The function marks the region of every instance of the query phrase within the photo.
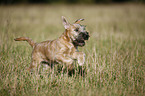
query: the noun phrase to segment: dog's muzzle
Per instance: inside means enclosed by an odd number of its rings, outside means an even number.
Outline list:
[[[76,46],[80,46],[81,47],[85,45],[85,40],[88,40],[89,38],[90,37],[88,32],[81,32],[76,39],[76,40],[73,41],[73,44]]]
[[[78,35],[82,37],[83,37],[84,40],[88,40],[89,38],[90,37],[88,32],[82,32]]]

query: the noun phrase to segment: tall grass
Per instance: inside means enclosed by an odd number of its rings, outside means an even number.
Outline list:
[[[124,4],[124,5],[82,5],[68,5],[70,6],[54,5],[55,6],[50,5],[14,6],[0,6],[0,96],[6,96],[21,95],[28,96],[37,95],[35,96],[43,95],[52,96],[56,95],[71,96],[102,96],[106,95],[113,96],[125,96],[123,95],[132,96],[141,96],[145,95],[145,10],[145,5]],[[57,73],[55,69],[53,69],[46,73],[42,72],[39,75],[31,74],[26,70],[29,66],[31,59],[31,55],[32,49],[27,42],[16,42],[13,40],[15,37],[26,36],[32,38],[34,41],[39,42],[50,39],[54,39],[60,36],[64,30],[61,20],[61,16],[65,16],[71,23],[80,18],[85,18],[83,24],[87,25],[87,29],[91,35],[90,39],[83,48],[79,48],[79,50],[85,52],[86,56],[86,61],[84,66],[86,69],[86,74],[84,77],[77,74],[78,68],[76,63],[76,73],[72,76],[67,76],[67,74],[62,75]]]

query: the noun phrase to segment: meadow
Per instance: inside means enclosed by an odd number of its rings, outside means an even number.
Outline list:
[[[110,5],[22,5],[0,6],[0,96],[66,96],[145,96],[145,5],[141,4],[112,4]],[[24,36],[32,38],[36,42],[58,38],[64,31],[64,28],[62,24],[61,16],[65,16],[70,23],[73,23],[76,19],[83,18],[86,20],[81,23],[87,25],[87,29],[90,33],[91,36],[84,47],[80,47],[79,50],[84,52],[86,55],[86,61],[84,66],[85,70],[85,76],[81,76],[78,73],[78,66],[76,62],[75,67],[75,75],[69,76],[65,73],[62,75],[57,72],[56,68],[52,69],[45,73],[41,71],[38,75],[31,74],[26,70],[29,66],[31,59],[31,55],[32,49],[30,45],[26,42],[15,42],[13,38]]]

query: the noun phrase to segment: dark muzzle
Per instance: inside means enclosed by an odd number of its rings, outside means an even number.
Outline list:
[[[83,40],[79,40],[77,39],[73,41],[74,46],[80,46],[81,47],[85,45],[85,41]]]
[[[82,32],[78,35],[81,37],[85,40],[88,40],[89,38],[90,37],[88,32]]]
[[[81,47],[85,45],[85,40],[88,40],[89,38],[90,37],[88,32],[81,32],[76,40],[73,41],[73,44],[76,46],[80,46]]]

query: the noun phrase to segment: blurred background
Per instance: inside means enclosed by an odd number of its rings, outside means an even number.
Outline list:
[[[56,3],[75,3],[73,4],[80,3],[85,3],[83,4],[88,3],[86,4],[91,3],[89,4],[96,3],[117,3],[122,2],[120,3],[127,2],[137,2],[141,3],[144,2],[145,4],[145,0],[0,0],[0,4],[9,4],[24,3],[49,3],[47,4]]]
[[[0,96],[145,96],[145,28],[145,0],[0,0]],[[86,75],[82,78],[77,72],[79,72],[76,64],[76,73],[72,77],[68,77],[66,73],[63,76],[54,70],[49,70],[48,74],[41,74],[41,77],[34,74],[29,74],[26,69],[30,66],[32,49],[30,45],[26,42],[15,42],[13,38],[20,37],[29,37],[36,42],[55,39],[59,37],[65,30],[62,23],[61,16],[65,16],[68,21],[72,24],[76,20],[80,18],[84,18],[86,20],[80,23],[86,25],[86,29],[90,34],[90,39],[86,43],[85,47],[81,47],[78,49],[86,54],[86,61],[84,66],[86,69]]]

